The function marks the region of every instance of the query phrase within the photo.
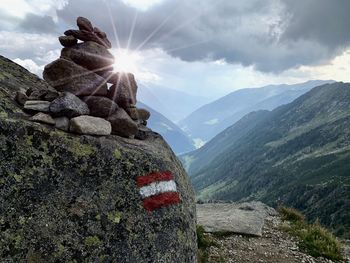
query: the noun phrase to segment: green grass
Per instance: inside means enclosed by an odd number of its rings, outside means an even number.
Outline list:
[[[303,214],[297,210],[293,208],[282,206],[281,206],[277,209],[281,216],[282,220],[293,222],[304,222],[305,218]]]
[[[208,235],[206,234],[204,229],[202,225],[197,225],[197,237],[198,251],[197,255],[198,259],[197,263],[209,263],[209,253],[208,249],[212,246],[218,246],[216,242]],[[220,262],[225,262],[221,256],[214,262],[222,263]]]
[[[280,207],[278,210],[281,215],[282,219],[290,222],[290,225],[285,225],[281,228],[299,239],[299,248],[314,257],[322,257],[333,260],[343,260],[342,250],[341,245],[334,235],[321,225],[318,221],[312,224],[305,223],[305,217],[298,211],[296,209],[284,207]]]

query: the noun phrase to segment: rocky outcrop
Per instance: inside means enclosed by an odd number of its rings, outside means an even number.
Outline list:
[[[153,262],[196,262],[196,247],[194,194],[186,174],[178,160],[169,147],[159,135],[149,130],[143,141],[111,135],[100,137],[68,133],[49,125],[29,121],[30,115],[15,101],[16,93],[22,89],[52,90],[48,84],[7,59],[0,57],[0,229],[0,257],[2,262]],[[67,117],[60,117],[60,124],[67,122]]]

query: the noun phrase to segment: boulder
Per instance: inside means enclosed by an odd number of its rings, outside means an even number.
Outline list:
[[[147,110],[142,108],[138,108],[140,109],[137,109],[139,118],[140,120],[147,121],[150,117],[150,112]]]
[[[76,96],[75,95],[68,92],[64,92],[64,93],[60,95],[60,97],[51,102],[50,106],[49,107],[50,111],[55,117],[64,116],[71,118],[76,117],[82,115],[88,115],[90,112],[88,107],[86,103],[81,100]]]
[[[26,110],[35,111],[44,112],[48,113],[49,112],[50,102],[46,101],[41,101],[37,100],[33,101],[27,100],[24,105],[24,109]]]
[[[210,233],[221,232],[234,233],[252,236],[262,236],[262,229],[264,225],[265,218],[269,215],[276,215],[276,211],[272,208],[260,202],[247,202],[243,203],[219,203],[197,204],[197,212],[198,224],[203,226],[205,231]]]
[[[80,30],[83,30],[93,32],[94,30],[92,24],[89,19],[82,17],[78,17],[77,20],[77,25]]]
[[[107,96],[107,87],[106,83],[104,79],[98,75],[78,65],[71,61],[64,59],[60,58],[49,64],[45,66],[43,74],[44,79],[53,87],[58,91],[65,91],[70,92],[74,94],[84,96],[92,95]]]
[[[69,59],[73,61],[77,64],[81,66],[90,70],[101,70],[109,68],[114,62],[114,57],[106,48],[101,45],[91,41],[86,41],[88,42],[80,43],[72,47],[68,47],[61,50],[61,58]]]
[[[41,112],[39,113],[38,113],[31,117],[30,120],[35,121],[33,122],[38,122],[47,124],[51,125],[55,125],[55,120],[49,115]]]
[[[78,41],[77,40],[74,36],[60,36],[59,38],[59,42],[60,42],[62,46],[66,47],[70,47],[76,45]]]
[[[66,117],[62,116],[64,117],[59,117],[54,119],[55,121],[55,127],[58,129],[65,131],[69,131],[69,123],[70,121],[68,117]]]
[[[187,175],[182,166],[167,144],[159,135],[153,134],[143,141],[127,139],[116,136],[95,137],[91,136],[79,136],[53,129],[47,126],[27,121],[25,115],[13,99],[20,88],[38,87],[43,88],[48,87],[47,83],[21,67],[0,56],[3,78],[1,79],[0,100],[0,166],[1,182],[0,201],[1,205],[0,222],[1,231],[0,246],[0,257],[2,262],[136,262],[140,263],[159,262],[196,262],[197,243],[195,231],[196,221],[194,193]],[[141,195],[142,178],[154,172],[167,172],[172,172],[164,174],[168,177],[173,176],[180,199],[160,199],[161,203],[151,211],[153,199],[147,199]]]
[[[128,137],[133,136],[138,133],[138,126],[122,108],[118,108],[116,112],[107,119],[111,124],[112,126],[112,134],[119,135],[124,137]]]
[[[137,84],[135,80],[134,75],[130,73],[118,73],[114,75],[114,82],[115,84],[111,86],[109,90],[108,97],[115,101],[118,105],[126,110],[130,105],[135,104],[136,104]]]
[[[148,137],[153,136],[154,136],[154,132],[150,129],[142,125],[139,125],[138,127],[138,131],[135,136],[135,139],[144,140],[146,140]]]
[[[89,96],[85,97],[82,97],[82,99],[88,106],[90,111],[90,115],[92,116],[99,117],[107,117],[114,113],[117,110],[118,106],[116,103],[109,99],[105,97],[93,96]]]
[[[98,117],[86,116],[80,116],[78,117],[72,118],[70,121],[70,126],[69,130],[74,133],[82,134],[95,135],[110,135],[112,130],[110,122],[106,121],[107,120]]]

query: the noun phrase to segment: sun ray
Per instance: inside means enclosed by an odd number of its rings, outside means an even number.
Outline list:
[[[159,24],[145,39],[135,50],[136,51],[140,50],[143,46],[147,44],[152,37],[157,33],[158,33],[161,28],[162,30],[162,28],[176,13],[180,7],[179,5],[179,7],[175,9],[173,13],[172,13],[163,20],[162,23]]]
[[[127,48],[125,49],[129,50],[130,46],[133,36],[135,28],[136,22],[138,18],[138,12],[136,9],[135,13],[134,20],[133,18],[132,26],[130,30],[129,37],[128,36]]]
[[[120,50],[121,47],[120,42],[116,27],[114,21],[111,11],[111,7],[110,6],[107,2],[108,1],[104,0],[104,2],[107,8],[109,17],[110,18],[110,22],[111,22],[114,35],[117,46]]]

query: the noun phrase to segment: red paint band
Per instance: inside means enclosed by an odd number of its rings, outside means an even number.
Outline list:
[[[178,193],[174,192],[166,192],[168,193],[163,193],[158,195],[147,198],[143,200],[144,207],[146,210],[151,212],[152,211],[172,204],[176,204],[180,202],[180,197]]]
[[[165,181],[172,180],[173,178],[173,176],[171,172],[170,171],[167,171],[163,172],[157,172],[151,173],[147,175],[143,176],[139,176],[136,178],[136,182],[138,187],[142,187],[150,184],[157,181]]]

